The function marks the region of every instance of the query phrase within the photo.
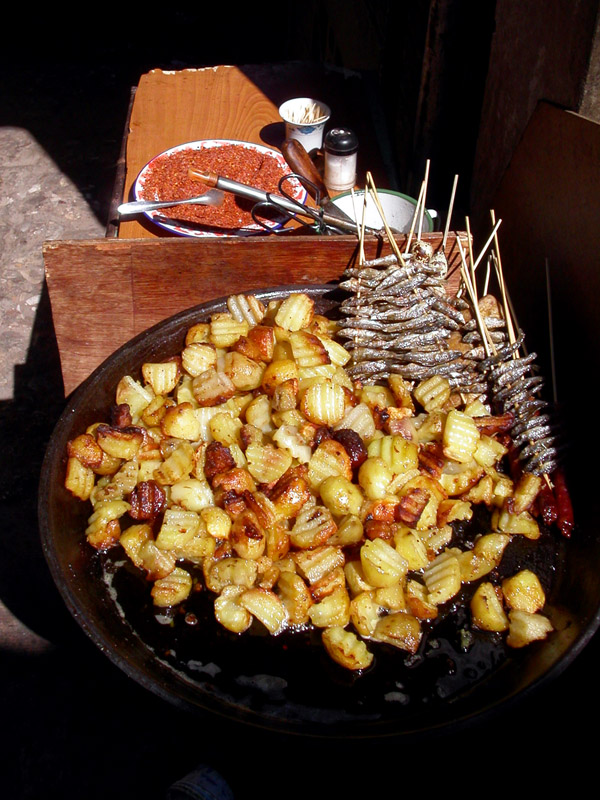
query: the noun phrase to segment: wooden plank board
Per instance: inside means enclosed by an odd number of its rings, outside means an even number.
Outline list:
[[[499,235],[501,253],[508,286],[516,309],[518,321],[526,332],[528,349],[539,353],[544,375],[550,376],[546,272],[547,260],[551,290],[552,324],[555,348],[559,400],[564,403],[570,398],[579,405],[581,398],[573,398],[573,377],[592,373],[600,367],[600,355],[597,348],[589,345],[596,341],[600,317],[597,299],[600,293],[600,250],[598,246],[598,232],[600,228],[600,124],[577,114],[543,102],[538,105],[515,152],[494,201],[496,216],[502,219]]]
[[[43,250],[46,276],[66,395],[70,394],[113,351],[139,333],[178,312],[206,301],[231,294],[284,285],[320,284],[338,280],[357,252],[357,238],[350,236],[313,237],[297,236],[219,239],[109,240],[46,242]],[[448,236],[446,251],[451,267],[450,291],[455,289],[458,281],[459,252],[455,236]],[[368,258],[391,252],[390,244],[374,238],[366,241],[365,251]],[[437,249],[442,244],[442,233],[432,233],[422,237]],[[406,237],[397,236],[398,245],[403,248]],[[461,232],[462,246],[466,247],[467,235]]]

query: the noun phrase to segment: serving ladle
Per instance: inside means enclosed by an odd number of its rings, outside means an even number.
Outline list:
[[[195,197],[183,199],[158,201],[146,200],[141,200],[124,203],[117,207],[117,212],[120,216],[131,215],[148,212],[157,209],[171,207],[181,205],[192,204],[218,206],[222,205],[224,199],[225,193],[218,189],[211,189],[201,195]]]

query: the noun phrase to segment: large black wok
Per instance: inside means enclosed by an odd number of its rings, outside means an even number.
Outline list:
[[[468,621],[460,608],[452,609],[416,658],[384,646],[377,651],[375,668],[358,678],[331,662],[313,635],[269,637],[257,631],[237,637],[217,628],[208,599],[200,595],[194,611],[199,623],[191,626],[177,613],[167,625],[155,621],[145,580],[113,557],[104,560],[86,544],[84,533],[90,506],[73,498],[63,487],[66,443],[94,421],[106,419],[117,383],[124,374],[137,375],[143,361],[161,359],[180,351],[188,326],[226,308],[224,298],[181,313],[128,342],[99,367],[70,400],[55,429],[43,465],[39,497],[39,518],[43,547],[52,575],[71,613],[97,646],[132,679],[182,709],[211,711],[268,729],[327,736],[360,736],[411,735],[444,729],[451,723],[464,722],[487,715],[559,674],[588,642],[600,623],[600,583],[595,577],[600,567],[599,540],[582,525],[570,542],[553,535],[535,552],[515,552],[514,559],[529,559],[541,570],[547,590],[547,611],[557,629],[546,641],[509,652],[491,633],[464,640]],[[311,286],[303,289],[315,298],[322,312],[336,306],[336,292],[333,286]],[[287,294],[292,287],[280,287],[254,293],[266,301]]]

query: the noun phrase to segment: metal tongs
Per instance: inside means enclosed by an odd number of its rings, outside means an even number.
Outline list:
[[[260,213],[274,210],[283,215],[286,220],[295,219],[303,225],[314,228],[317,233],[359,233],[359,225],[332,202],[328,196],[324,197],[320,186],[305,176],[297,173],[291,173],[284,176],[278,182],[279,194],[265,191],[212,173],[190,168],[187,175],[193,179],[198,180],[210,187],[229,192],[241,197],[255,201],[251,212],[254,221],[271,233],[287,233],[289,229],[275,229],[260,217]],[[295,199],[285,188],[286,182],[294,179],[299,181],[315,200],[315,208]],[[381,234],[380,230],[365,228],[366,233]]]

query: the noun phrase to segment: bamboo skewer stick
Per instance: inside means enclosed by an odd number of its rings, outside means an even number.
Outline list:
[[[442,247],[445,248],[450,226],[458,180],[458,174],[454,175],[454,180],[451,195],[444,232],[442,243]]]
[[[369,171],[366,175],[370,193],[376,205],[384,225],[389,241],[400,264],[404,266],[404,260],[390,228],[384,214],[371,173]]]
[[[426,183],[422,182],[413,217],[405,250],[405,254],[409,254],[410,247],[416,224],[420,211],[421,204],[423,201],[423,197],[425,189],[425,184]]]
[[[472,283],[464,251],[459,239],[457,237],[457,241],[462,263],[461,272],[463,279],[471,300],[482,337],[482,341],[487,357],[496,353],[496,349],[492,341],[480,311],[475,287]]]
[[[429,177],[430,161],[431,160],[427,159],[426,164],[424,182],[424,187],[422,203],[420,212],[418,234],[418,240],[421,241],[422,233],[423,221],[426,203],[426,199],[428,180]]]
[[[509,299],[505,284],[501,260],[500,256],[498,239],[497,234],[497,227],[495,226],[493,234],[494,236],[494,244],[496,259],[496,269],[500,286],[504,306],[505,316],[508,328],[509,338],[512,345],[516,340],[513,324],[512,317],[509,306]],[[491,214],[492,224],[495,224],[495,212],[491,209]],[[518,354],[514,353],[513,358]]]

